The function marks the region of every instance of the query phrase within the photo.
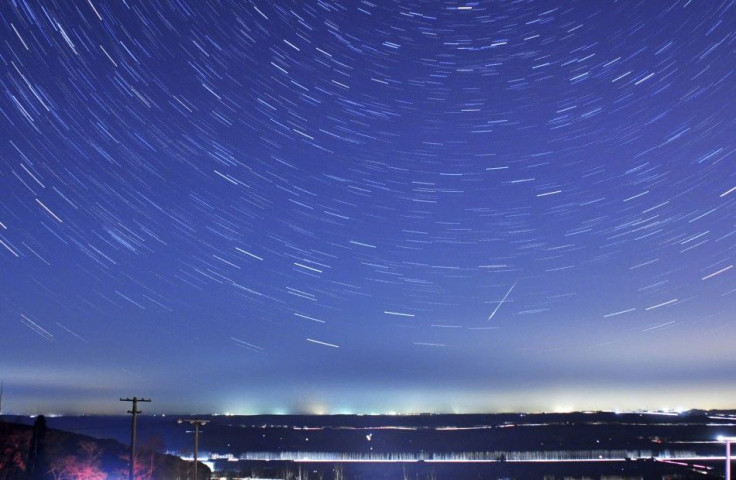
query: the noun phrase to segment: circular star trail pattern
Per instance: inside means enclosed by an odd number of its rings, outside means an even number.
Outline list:
[[[1,7],[0,148],[0,375],[6,390],[6,410],[119,411],[117,396],[152,396],[156,411],[304,412],[473,411],[571,408],[722,406],[733,387],[736,222],[735,127],[736,5],[731,1],[436,2],[432,1],[50,1],[8,0]]]

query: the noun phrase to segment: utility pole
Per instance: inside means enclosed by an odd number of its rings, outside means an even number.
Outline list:
[[[120,398],[120,401],[132,402],[132,409],[126,412],[132,414],[131,431],[131,449],[129,467],[129,480],[134,480],[135,464],[136,438],[136,420],[137,414],[141,413],[141,411],[137,410],[137,402],[151,402],[151,400],[149,399],[133,397],[134,398]]]
[[[187,423],[194,426],[194,455],[193,453],[194,461],[194,469],[193,480],[197,480],[198,452],[198,442],[199,426],[207,424],[210,420],[194,419],[178,419],[177,423],[181,424],[183,423]]]

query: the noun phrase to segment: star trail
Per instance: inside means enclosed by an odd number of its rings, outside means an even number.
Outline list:
[[[152,398],[158,412],[275,413],[483,412],[520,410],[732,407],[736,298],[736,5],[733,0],[591,1],[383,1],[7,0],[0,7],[0,133],[0,378],[4,383],[6,411],[107,413],[120,411],[117,398],[135,394]]]

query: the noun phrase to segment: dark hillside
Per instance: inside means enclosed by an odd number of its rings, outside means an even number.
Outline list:
[[[108,480],[128,478],[128,469],[129,447],[114,440],[100,439],[59,430],[45,428],[45,418],[39,417],[33,426],[4,422],[0,422],[0,480],[40,479],[91,480]],[[159,453],[160,448],[150,442],[138,450],[136,465],[136,479],[145,480],[163,480],[173,478],[186,478],[192,464],[175,456]],[[206,466],[199,464],[198,478],[209,479],[210,471]]]

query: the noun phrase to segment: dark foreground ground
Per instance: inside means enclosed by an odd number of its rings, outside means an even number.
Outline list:
[[[304,464],[285,463],[265,464],[261,463],[241,464],[241,475],[254,478],[329,480],[351,479],[370,480],[487,480],[506,479],[529,480],[580,480],[584,479],[627,480],[661,480],[666,479],[695,480],[722,479],[723,475],[711,470],[707,473],[694,471],[682,466],[660,464],[652,461],[642,461],[625,464],[477,464],[451,464],[401,463],[387,464],[359,463],[337,464],[310,463]],[[230,475],[232,479],[238,474],[221,471],[220,475]]]
[[[464,479],[602,479],[606,480],[724,478],[724,443],[718,440],[718,436],[736,436],[736,412],[691,411],[680,414],[646,412],[619,414],[607,412],[554,414],[362,416],[356,415],[322,416],[196,416],[209,421],[201,430],[199,438],[199,460],[207,460],[221,477],[336,480],[405,479],[427,480]],[[141,415],[138,422],[139,445],[158,445],[170,453],[192,456],[193,438],[191,429],[177,423],[177,417]],[[50,427],[129,443],[130,416],[48,418]],[[13,418],[32,423],[30,418]],[[471,463],[466,460],[480,460],[484,463]]]

